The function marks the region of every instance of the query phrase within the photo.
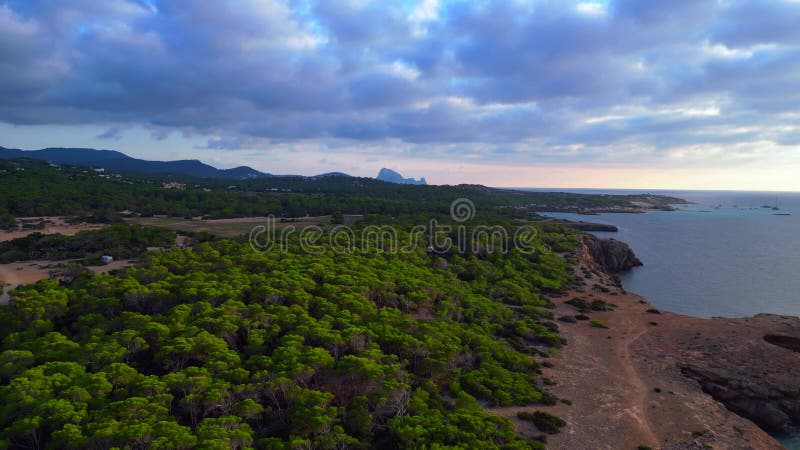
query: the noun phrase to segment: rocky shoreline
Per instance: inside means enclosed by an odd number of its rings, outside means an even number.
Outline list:
[[[672,361],[684,377],[695,380],[705,392],[734,412],[752,421],[768,432],[787,433],[800,427],[800,317],[764,314],[743,318],[720,318],[704,319],[659,311],[662,320],[667,319],[670,326],[654,329],[642,340],[643,356],[651,358],[661,356]],[[609,275],[614,284],[619,285],[615,274],[642,264],[627,244],[611,239],[599,239],[593,236],[585,236],[583,242],[589,257]]]
[[[547,439],[550,448],[637,448],[685,449],[689,448],[770,449],[784,448],[767,432],[785,432],[800,424],[800,318],[762,314],[754,317],[731,319],[722,318],[702,319],[656,310],[646,299],[627,292],[620,285],[616,274],[640,263],[626,243],[585,235],[577,253],[566,256],[576,262],[576,274],[580,281],[564,296],[553,298],[555,318],[576,317],[579,313],[594,320],[594,327],[587,321],[558,321],[567,343],[556,357],[548,358],[544,376],[557,382],[551,392],[566,401],[545,409],[565,419],[568,427]],[[580,309],[574,306],[593,302],[610,306],[597,310]],[[535,436],[538,431],[523,423],[516,423],[520,432]],[[513,411],[498,410],[500,414],[514,419]]]
[[[619,228],[614,225],[570,220],[553,218],[547,218],[544,222],[563,226],[581,231],[590,231],[613,232],[617,232]]]
[[[598,215],[602,213],[638,214],[646,213],[646,210],[641,208],[627,207],[605,208],[593,208],[571,207],[557,207],[545,205],[532,205],[527,207],[528,211],[540,212],[570,213],[584,215]]]
[[[569,213],[584,215],[598,215],[604,213],[639,214],[645,213],[652,210],[669,211],[676,211],[675,205],[685,205],[691,203],[683,199],[673,197],[640,195],[641,196],[633,196],[628,206],[591,207],[577,206],[563,206],[541,205],[533,204],[525,207],[528,211],[539,212],[546,212]]]

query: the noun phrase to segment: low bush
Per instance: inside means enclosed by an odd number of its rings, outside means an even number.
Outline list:
[[[596,328],[608,328],[603,322],[597,319],[592,319],[590,320],[589,321],[589,325]]]
[[[611,309],[609,304],[602,300],[594,300],[589,306],[590,309],[594,311],[606,311]]]
[[[590,304],[584,299],[576,297],[572,299],[565,302],[567,304],[571,305],[580,310],[586,310],[590,308]]]
[[[562,419],[542,411],[530,412],[523,411],[516,414],[519,419],[532,422],[540,431],[550,434],[555,434],[559,432],[562,427],[566,426],[566,422]]]

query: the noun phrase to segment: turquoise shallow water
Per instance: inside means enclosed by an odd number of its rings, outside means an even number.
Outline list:
[[[659,308],[698,317],[743,317],[764,312],[800,316],[800,193],[728,192],[696,191],[652,191],[656,193],[683,198],[696,204],[679,206],[679,211],[667,212],[656,211],[643,214],[603,214],[595,216],[553,213],[547,215],[557,217],[616,225],[620,230],[616,233],[594,233],[602,237],[611,237],[629,243],[645,265],[621,276],[624,288],[646,297]],[[778,437],[788,450],[800,450],[800,435]],[[638,193],[642,191],[605,191],[576,189],[569,192],[592,193]],[[762,206],[776,206],[781,208],[777,211]],[[792,215],[779,217],[776,213]]]

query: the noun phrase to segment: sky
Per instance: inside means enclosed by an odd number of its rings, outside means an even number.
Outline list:
[[[374,177],[382,166],[437,184],[478,183],[493,186],[777,190],[800,190],[800,0],[612,0],[380,1],[358,0],[71,0],[0,1],[0,145],[11,148],[87,147],[119,150],[136,157],[155,160],[198,159],[221,168],[247,165],[269,173],[310,175],[332,171]]]

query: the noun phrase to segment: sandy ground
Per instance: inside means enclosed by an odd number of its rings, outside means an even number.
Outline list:
[[[42,229],[24,229],[20,226],[17,230],[11,231],[0,230],[0,242],[27,236],[27,235],[38,232],[44,234],[59,234],[71,236],[81,231],[101,228],[105,225],[84,223],[72,224],[67,223],[63,217],[54,217],[48,216],[46,217],[26,217],[18,218],[18,222],[25,223],[37,224],[44,220],[46,226]]]
[[[563,297],[552,299],[556,304],[555,317],[580,314],[576,308],[563,302],[577,296],[591,300],[599,299],[617,306],[613,311],[587,313],[591,318],[600,320],[609,328],[594,328],[586,320],[573,323],[558,322],[562,334],[568,341],[556,356],[540,360],[551,362],[553,368],[542,367],[542,376],[558,383],[547,388],[560,399],[568,399],[572,404],[559,403],[553,406],[496,408],[491,411],[512,419],[521,435],[532,437],[541,434],[533,425],[515,418],[519,411],[545,411],[565,419],[567,425],[560,433],[547,436],[547,447],[554,449],[637,449],[640,445],[658,449],[781,449],[780,444],[751,422],[731,412],[704,392],[697,383],[682,376],[668,356],[670,349],[665,349],[665,343],[676,344],[700,322],[708,324],[713,322],[669,313],[655,314],[646,312],[653,307],[643,298],[614,288],[608,293],[595,292],[588,288],[569,292]],[[587,285],[600,281],[592,279]]]
[[[0,304],[6,304],[10,299],[9,295],[10,291],[20,285],[30,284],[49,277],[58,270],[58,267],[71,261],[51,261],[37,260],[35,261],[28,261],[5,264],[0,264],[0,282],[3,286],[0,296]],[[88,266],[87,268],[94,273],[106,273],[117,269],[132,266],[134,261],[126,260],[118,260],[106,265],[98,266]]]
[[[0,304],[6,304],[9,300],[9,292],[18,286],[24,284],[30,284],[50,276],[51,269],[49,267],[54,262],[46,261],[27,261],[5,264],[0,264],[0,280],[3,284],[3,290],[0,296]]]

